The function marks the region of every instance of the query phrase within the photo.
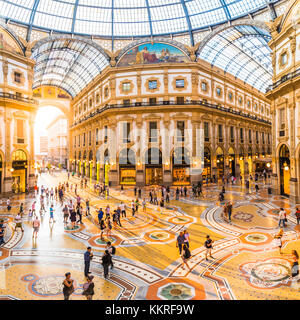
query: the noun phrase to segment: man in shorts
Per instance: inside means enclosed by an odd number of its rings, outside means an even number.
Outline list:
[[[206,237],[206,242],[205,240],[204,247],[206,248],[205,259],[208,260],[207,258],[208,254],[211,258],[215,258],[213,257],[212,257],[211,253],[213,240],[209,238],[211,237],[208,234]]]
[[[19,212],[15,218],[15,224],[16,222],[15,229],[14,228],[15,232],[17,228],[21,228],[22,232],[24,232],[24,230],[22,226],[22,218],[20,214]]]
[[[50,217],[49,221],[50,223],[52,219],[53,222],[55,222],[54,217],[54,212],[53,203],[50,208]]]

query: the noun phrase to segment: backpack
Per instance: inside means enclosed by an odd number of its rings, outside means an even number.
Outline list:
[[[113,245],[112,248],[112,253],[110,254],[115,255],[116,251],[116,249]]]

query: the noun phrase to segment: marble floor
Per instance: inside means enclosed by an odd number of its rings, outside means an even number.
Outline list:
[[[171,201],[161,213],[158,207],[148,203],[146,212],[139,211],[133,218],[129,209],[126,217],[121,219],[122,227],[113,227],[111,237],[104,236],[106,241],[110,240],[116,248],[116,254],[113,259],[115,267],[106,281],[103,276],[103,269],[100,263],[105,244],[100,238],[100,230],[98,226],[96,210],[109,204],[113,210],[121,201],[129,205],[134,196],[132,189],[111,189],[109,199],[100,198],[94,194],[92,189],[79,189],[79,193],[83,199],[90,198],[92,217],[83,217],[83,225],[78,225],[74,231],[64,227],[61,204],[53,200],[55,223],[49,223],[49,202],[46,207],[46,212],[41,218],[41,227],[36,241],[32,237],[32,222],[27,210],[35,199],[34,195],[12,197],[12,211],[7,212],[5,198],[0,205],[0,216],[6,224],[5,243],[1,248],[0,265],[0,299],[45,300],[63,300],[62,283],[65,272],[70,271],[75,282],[75,291],[71,297],[72,300],[83,300],[82,287],[85,280],[83,269],[83,254],[87,246],[93,247],[94,258],[91,264],[91,271],[95,278],[95,299],[122,300],[146,299],[159,300],[179,300],[183,299],[214,300],[254,299],[261,300],[282,299],[300,299],[299,280],[290,278],[291,261],[291,251],[295,249],[300,251],[295,215],[296,204],[291,204],[287,198],[267,194],[267,186],[260,182],[260,191],[247,193],[242,185],[226,186],[225,200],[233,200],[233,211],[231,224],[224,218],[222,204],[217,200],[221,186],[212,185],[204,186],[204,194],[198,199],[194,199],[190,196]],[[180,231],[185,229],[189,231],[192,257],[189,262],[192,272],[183,267],[176,243],[176,238]],[[288,214],[288,223],[284,231],[282,255],[272,239],[278,231],[278,211],[283,206]],[[52,175],[44,174],[39,177],[39,185],[54,187],[67,179],[66,173],[56,173]],[[26,207],[23,219],[24,232],[14,230],[14,218],[22,201]],[[213,259],[205,260],[205,251],[203,245],[208,233],[214,241]],[[75,199],[74,192],[68,191],[64,200]],[[79,184],[79,179],[71,177],[69,182]],[[36,210],[39,211],[39,199]],[[146,198],[149,191],[145,190]]]

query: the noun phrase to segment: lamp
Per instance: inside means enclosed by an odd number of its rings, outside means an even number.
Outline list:
[[[271,164],[269,163],[267,163],[267,167],[270,168],[271,166]]]

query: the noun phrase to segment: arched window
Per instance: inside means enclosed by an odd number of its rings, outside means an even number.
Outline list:
[[[13,152],[12,157],[12,161],[27,161],[27,157],[25,152],[22,150],[15,150],[17,151]]]
[[[89,153],[89,161],[92,161],[93,159],[93,153],[91,150]]]
[[[119,164],[122,165],[130,165],[134,166],[136,162],[135,157],[135,152],[133,150],[126,148],[128,149],[123,149],[120,151],[119,158]]]
[[[175,149],[173,155],[173,165],[184,165],[189,166],[190,164],[190,157],[189,153],[187,149],[183,147],[179,147]]]

